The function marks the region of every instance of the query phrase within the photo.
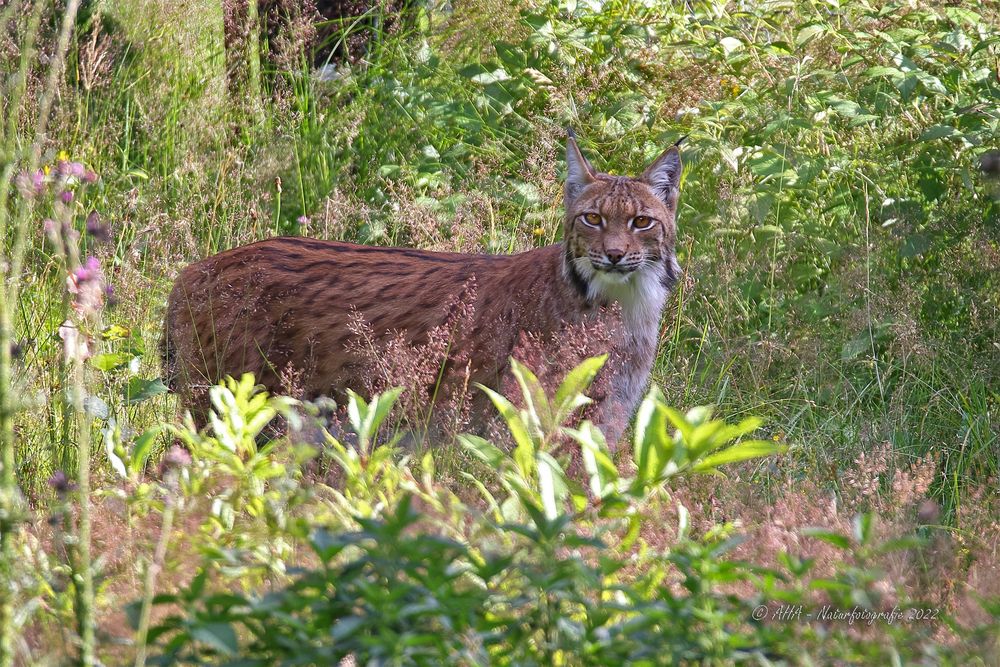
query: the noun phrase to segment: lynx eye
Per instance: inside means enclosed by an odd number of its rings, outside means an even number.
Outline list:
[[[631,224],[632,228],[640,231],[649,229],[653,226],[654,220],[648,216],[640,216],[633,217]]]
[[[603,221],[602,217],[599,214],[591,212],[592,213],[586,213],[581,216],[582,221],[588,226],[598,228],[602,225]]]

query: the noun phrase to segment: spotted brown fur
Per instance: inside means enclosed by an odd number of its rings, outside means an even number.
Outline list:
[[[273,238],[223,252],[186,267],[177,278],[168,302],[163,341],[165,376],[188,408],[204,410],[205,388],[225,376],[252,372],[271,392],[280,392],[283,371],[302,371],[302,395],[342,397],[345,389],[360,387],[357,374],[365,363],[352,344],[351,313],[360,313],[380,342],[400,333],[416,344],[448,319],[447,305],[460,297],[471,278],[476,284],[471,323],[449,346],[449,357],[470,359],[469,381],[499,388],[522,333],[558,342],[569,327],[597,326],[619,332],[608,344],[611,359],[602,374],[609,389],[590,413],[612,444],[620,438],[648,380],[656,349],[659,319],[669,290],[678,273],[674,252],[676,212],[680,162],[676,147],[666,151],[639,178],[618,177],[597,172],[568,139],[565,199],[564,242],[513,255],[439,253],[415,249],[365,246],[345,242],[289,237]],[[646,216],[654,222],[648,229],[636,229],[636,216]]]

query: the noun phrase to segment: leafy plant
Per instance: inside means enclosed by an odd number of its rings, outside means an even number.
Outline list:
[[[585,420],[576,429],[564,425],[576,411],[591,402],[584,394],[607,357],[593,357],[569,372],[550,402],[534,374],[514,359],[510,366],[521,390],[524,408],[518,410],[510,400],[487,388],[483,387],[504,419],[516,446],[510,456],[481,437],[466,434],[459,437],[465,447],[491,468],[497,470],[509,497],[501,504],[501,515],[510,521],[519,516],[518,507],[541,510],[549,521],[560,515],[569,499],[578,511],[593,501],[608,515],[653,494],[675,476],[693,473],[716,473],[719,466],[784,452],[784,447],[772,441],[740,439],[759,428],[762,421],[752,417],[735,426],[711,418],[711,407],[695,408],[684,415],[665,405],[660,391],[654,386],[639,407],[634,426],[634,447],[625,465],[636,470],[635,476],[621,476],[600,430]],[[587,490],[572,482],[553,453],[559,437],[573,438],[580,447],[580,457],[587,475]],[[496,502],[480,481],[473,479],[495,507]],[[669,425],[677,430],[669,437]]]

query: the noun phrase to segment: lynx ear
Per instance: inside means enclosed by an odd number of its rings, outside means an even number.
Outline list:
[[[645,170],[641,177],[653,190],[662,201],[669,206],[676,202],[682,168],[679,151],[676,145],[666,150]]]
[[[586,186],[594,182],[596,172],[581,152],[575,140],[575,134],[572,129],[568,129],[566,160],[567,164],[567,175],[564,187],[564,196],[567,207],[576,199]]]

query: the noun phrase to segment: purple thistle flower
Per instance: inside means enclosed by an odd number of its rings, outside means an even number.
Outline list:
[[[77,283],[79,284],[98,279],[101,273],[100,264],[98,260],[92,256],[89,255],[83,266],[78,267],[74,270],[73,275]]]
[[[69,175],[73,176],[79,179],[83,179],[85,176],[87,171],[85,167],[82,163],[76,162],[69,162]]]
[[[43,193],[46,185],[46,176],[43,170],[38,170],[32,173],[24,171],[20,172],[15,178],[15,183],[22,196],[28,199],[31,199]]]
[[[91,184],[95,183],[98,179],[98,175],[94,171],[87,169],[82,177],[82,180],[84,183]]]
[[[108,243],[111,239],[110,230],[108,226],[102,222],[98,213],[96,210],[90,212],[86,220],[86,230],[87,234],[93,237],[98,243]]]
[[[114,287],[109,284],[105,286],[104,292],[106,304],[110,307],[117,305],[119,300],[115,294]]]
[[[58,494],[62,495],[69,491],[73,486],[64,471],[58,470],[48,479],[48,483]]]
[[[62,203],[68,205],[73,201],[74,196],[72,191],[68,190],[65,190],[59,193],[59,198]]]

